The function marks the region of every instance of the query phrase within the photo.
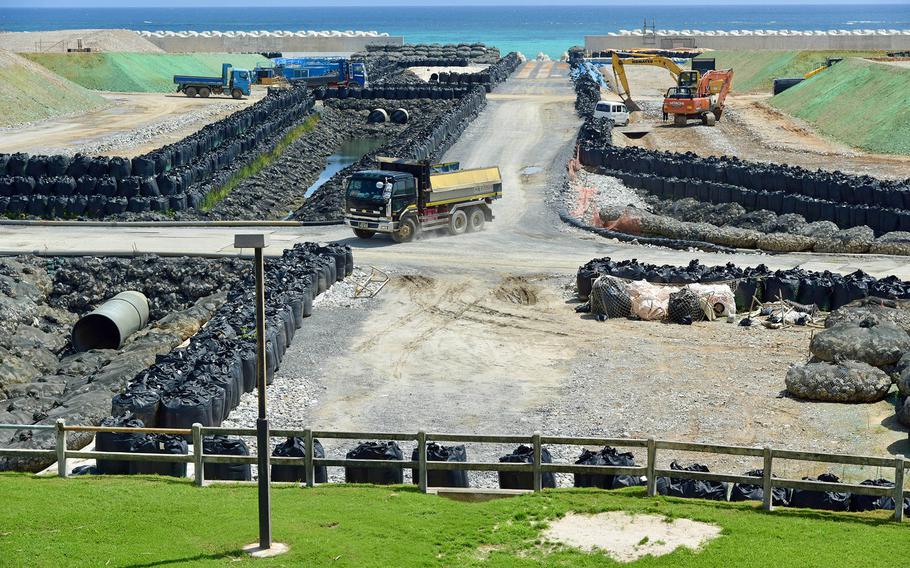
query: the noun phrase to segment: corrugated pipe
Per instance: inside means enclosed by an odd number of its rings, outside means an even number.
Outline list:
[[[119,349],[128,337],[148,324],[149,308],[146,296],[138,291],[126,291],[118,294],[90,313],[82,317],[75,325],[72,332],[72,342],[74,349],[78,352],[94,349]]]

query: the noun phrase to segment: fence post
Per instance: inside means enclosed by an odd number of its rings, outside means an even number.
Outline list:
[[[314,454],[314,446],[312,430],[305,428],[304,435],[305,452],[304,461],[306,485],[308,487],[314,487],[315,481]]]
[[[650,498],[656,495],[656,478],[655,474],[656,464],[656,452],[657,454],[656,442],[653,437],[649,437],[647,441],[647,461],[646,465],[647,487],[647,494]]]
[[[894,492],[894,498],[895,506],[893,519],[898,522],[902,522],[904,513],[903,509],[904,501],[903,497],[904,475],[905,460],[904,456],[897,456],[895,459]]]
[[[426,493],[428,484],[427,477],[427,463],[426,440],[426,433],[423,431],[419,431],[417,437],[418,449],[418,485],[421,492]]]
[[[773,510],[773,498],[772,475],[772,451],[770,447],[766,445],[763,449],[763,498],[762,505],[763,509],[769,511]]]
[[[532,436],[533,454],[533,488],[535,492],[540,492],[542,489],[541,458],[542,451],[540,437],[541,439],[541,434],[539,431],[535,431]]]
[[[67,477],[67,460],[66,456],[67,444],[67,433],[65,429],[65,420],[61,418],[56,420],[56,454],[58,469],[58,477]]]
[[[196,486],[202,487],[204,483],[203,442],[203,438],[201,430],[202,426],[199,422],[192,425],[192,433],[194,464],[194,482]]]

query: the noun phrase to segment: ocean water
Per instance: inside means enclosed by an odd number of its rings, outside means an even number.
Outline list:
[[[0,30],[16,31],[83,28],[124,28],[138,30],[200,31],[255,30],[373,30],[403,36],[408,43],[439,43],[482,42],[499,47],[504,52],[515,50],[533,58],[539,51],[558,58],[570,46],[583,44],[584,36],[641,28],[645,19],[664,29],[699,29],[703,30],[760,29],[826,30],[831,29],[910,29],[910,4],[821,5],[749,5],[651,6],[647,5],[545,6],[325,7],[175,8],[58,8],[51,9],[7,8],[0,10]]]

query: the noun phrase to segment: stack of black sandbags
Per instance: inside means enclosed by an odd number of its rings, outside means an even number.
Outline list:
[[[241,439],[218,435],[203,437],[203,453],[213,455],[250,456],[248,445]],[[204,463],[204,478],[210,480],[251,481],[252,477],[250,464],[222,463]]]
[[[726,501],[727,497],[727,484],[722,482],[692,479],[659,477],[656,482],[657,492],[662,495],[687,498],[695,498]],[[693,464],[683,467],[674,460],[669,467],[673,470],[699,472],[709,472],[708,466],[700,464]]]
[[[306,469],[304,465],[271,464],[271,481],[296,482],[306,482]],[[276,446],[272,453],[272,457],[287,457],[304,458],[306,454],[305,444],[303,439],[299,437],[291,437],[284,442]],[[327,483],[327,467],[317,465],[314,469],[314,483]],[[313,439],[313,458],[325,458],[324,449],[319,440]]]
[[[584,449],[575,463],[579,465],[606,466],[619,466],[636,467],[633,454],[629,452],[621,453],[609,446],[605,446],[604,448],[596,452]],[[604,489],[616,489],[641,485],[641,477],[623,474],[617,475],[589,474],[578,473],[574,475],[574,487],[596,487]]]

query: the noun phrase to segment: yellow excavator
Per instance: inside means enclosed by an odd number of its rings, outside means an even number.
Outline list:
[[[629,57],[621,58],[614,52],[612,56],[612,66],[616,83],[620,90],[617,94],[623,99],[627,108],[631,111],[638,111],[642,109],[632,100],[628,81],[625,71],[625,65],[644,65],[661,67],[669,71],[674,78],[677,87],[693,87],[699,83],[701,76],[698,70],[684,70],[670,59],[660,56],[641,56],[633,54]]]

